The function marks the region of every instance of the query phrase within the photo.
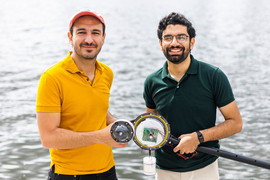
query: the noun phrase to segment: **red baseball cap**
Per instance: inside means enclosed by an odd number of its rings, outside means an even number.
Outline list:
[[[70,21],[69,26],[69,32],[71,28],[74,23],[79,17],[87,15],[93,16],[97,18],[104,26],[105,29],[105,23],[103,17],[96,12],[96,11],[88,9],[85,9],[81,10],[73,15],[73,16]]]

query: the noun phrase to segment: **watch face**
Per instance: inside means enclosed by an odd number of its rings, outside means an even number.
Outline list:
[[[201,134],[200,136],[200,143],[202,143],[204,139],[203,138]]]
[[[198,131],[196,132],[198,136],[198,138],[200,143],[203,143],[204,141],[203,135]]]

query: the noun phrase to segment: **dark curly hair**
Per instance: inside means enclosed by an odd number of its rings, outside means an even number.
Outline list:
[[[158,37],[162,42],[162,34],[164,30],[165,30],[167,26],[171,24],[175,25],[178,24],[183,25],[187,27],[187,31],[191,39],[196,36],[196,34],[195,30],[190,21],[186,19],[184,15],[178,13],[172,12],[172,13],[160,20],[157,32]]]

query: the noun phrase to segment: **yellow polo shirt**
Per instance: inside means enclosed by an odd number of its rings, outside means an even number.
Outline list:
[[[109,105],[109,100],[110,90],[113,79],[113,72],[108,66],[96,60],[96,70],[93,84],[84,73],[78,69],[71,57],[72,52],[69,52],[66,58],[54,65],[43,73],[40,79],[37,95],[36,112],[50,112],[61,113],[61,117],[60,128],[62,128],[78,132],[94,131],[102,129],[106,127],[106,116]],[[55,163],[55,172],[59,174],[76,175],[101,173],[106,171],[113,167],[115,163],[113,158],[112,147],[102,144],[96,144],[88,146],[72,149],[50,149],[51,159],[51,168]],[[48,123],[51,123],[48,118]]]

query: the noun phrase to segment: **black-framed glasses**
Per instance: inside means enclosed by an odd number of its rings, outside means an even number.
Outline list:
[[[166,44],[171,44],[173,40],[174,37],[176,37],[177,42],[180,43],[185,43],[187,40],[188,37],[190,37],[185,34],[180,34],[175,36],[169,35],[164,35],[163,38],[163,42]]]

